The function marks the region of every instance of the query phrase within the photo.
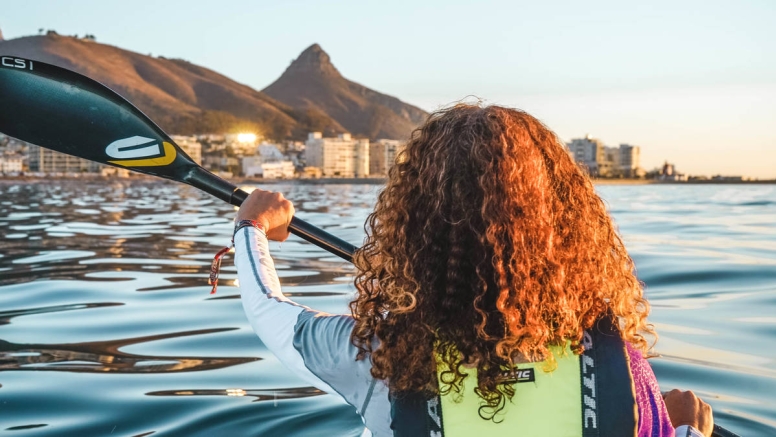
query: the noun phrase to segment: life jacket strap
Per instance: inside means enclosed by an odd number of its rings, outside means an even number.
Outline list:
[[[585,332],[582,343],[585,348],[580,360],[583,426],[582,437],[631,436],[638,435],[638,409],[635,396],[635,387],[630,369],[630,364],[625,343],[618,329],[613,323],[613,317],[608,313],[604,317],[600,318],[591,329]]]

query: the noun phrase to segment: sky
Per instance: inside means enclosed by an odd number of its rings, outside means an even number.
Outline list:
[[[181,58],[212,69],[259,90],[276,80],[295,57],[310,44],[319,43],[346,78],[430,111],[464,100],[521,108],[538,117],[566,141],[589,134],[612,146],[627,143],[641,146],[642,166],[648,170],[670,161],[682,172],[699,175],[737,175],[776,179],[776,1],[770,0],[657,0],[649,2],[597,1],[401,1],[220,1],[91,1],[0,0],[0,29],[6,39],[36,34],[40,28],[57,30],[60,34],[94,34],[100,42],[155,56]]]

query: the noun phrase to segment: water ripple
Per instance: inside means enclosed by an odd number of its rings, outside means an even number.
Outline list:
[[[148,342],[180,337],[202,335],[233,330],[238,328],[215,329],[181,332],[117,340],[69,344],[16,344],[0,340],[0,372],[17,370],[82,372],[141,373],[164,373],[202,371],[222,368],[260,360],[255,357],[208,357],[204,356],[192,357],[139,355],[119,351],[121,347]]]

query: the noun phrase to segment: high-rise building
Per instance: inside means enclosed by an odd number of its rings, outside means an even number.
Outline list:
[[[23,157],[18,154],[9,153],[7,154],[0,154],[0,172],[5,173],[17,173],[23,171]]]
[[[575,161],[586,169],[590,175],[597,176],[602,175],[602,172],[606,172],[611,166],[607,163],[605,147],[601,141],[586,134],[586,137],[581,139],[574,139],[566,145],[568,149]]]
[[[585,167],[591,176],[612,177],[638,177],[643,175],[643,171],[640,167],[640,147],[627,144],[621,144],[617,147],[607,147],[599,140],[588,135],[582,139],[574,139],[567,145],[569,152],[576,162]]]
[[[404,148],[406,143],[398,140],[380,139],[370,144],[369,155],[369,171],[370,175],[387,175],[389,170],[396,163],[396,157]]]
[[[41,147],[29,143],[27,152],[29,161],[28,162],[29,169],[33,172],[56,173],[99,173],[104,165]]]
[[[627,144],[620,144],[619,149],[619,166],[625,177],[637,177],[640,170],[640,148],[641,147]]]
[[[336,138],[323,138],[321,132],[313,132],[308,135],[305,145],[307,166],[321,168],[323,176],[334,177],[365,177],[370,175],[369,139],[352,139],[350,133],[341,134]]]

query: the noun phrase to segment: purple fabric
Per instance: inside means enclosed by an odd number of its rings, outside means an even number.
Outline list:
[[[675,431],[671,424],[660,390],[658,383],[651,367],[639,350],[626,342],[635,389],[636,399],[639,411],[638,437],[675,437]]]

